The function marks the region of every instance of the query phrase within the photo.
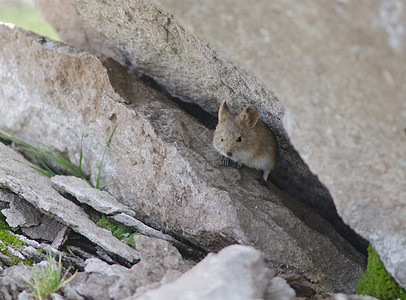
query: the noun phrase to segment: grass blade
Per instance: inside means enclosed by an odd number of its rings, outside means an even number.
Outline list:
[[[101,170],[104,160],[105,155],[108,147],[110,143],[112,137],[118,125],[118,123],[116,123],[110,135],[107,143],[103,153],[101,161],[99,167],[97,179],[96,186],[96,187],[98,190],[100,186],[100,182]]]
[[[71,171],[75,174],[79,174],[77,167],[73,165],[66,159],[50,147],[44,144],[41,144],[45,147],[51,151],[55,155],[49,154],[50,158],[57,162],[66,168]],[[43,152],[48,154],[47,152],[43,151]]]
[[[78,168],[81,178],[83,175],[82,171],[82,167],[83,151],[83,144],[84,132],[82,132],[81,142],[80,147],[80,154],[78,166]]]
[[[56,174],[52,174],[48,173],[45,171],[32,165],[26,163],[18,160],[14,160],[25,165],[46,176],[50,178],[54,176]]]
[[[114,182],[110,182],[108,183],[99,189],[102,190],[111,185],[115,183]]]
[[[33,146],[21,140],[14,137],[7,133],[2,130],[0,130],[0,136],[1,136],[6,139],[14,141],[27,147],[34,148],[32,149],[40,150],[40,149]]]

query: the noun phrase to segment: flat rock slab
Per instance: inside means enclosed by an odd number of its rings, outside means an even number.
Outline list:
[[[136,213],[136,218],[154,228],[182,238],[208,251],[217,251],[230,244],[237,243],[253,245],[262,251],[269,265],[283,272],[296,272],[313,282],[317,282],[317,288],[329,291],[353,291],[364,269],[363,258],[337,234],[324,220],[302,207],[289,196],[271,186],[259,187],[253,170],[222,167],[211,146],[211,132],[162,96],[144,85],[128,73],[116,62],[101,55],[78,51],[61,43],[49,42],[43,43],[41,37],[1,25],[0,38],[4,41],[0,48],[0,127],[35,145],[42,142],[53,147],[72,161],[78,158],[81,137],[84,132],[82,169],[90,175],[91,182],[96,182],[101,156],[112,129],[118,123],[103,164],[101,182],[115,182],[108,189],[109,193]],[[17,175],[8,174],[17,163],[13,162],[3,167],[8,171],[0,177],[0,184],[9,188],[37,207],[61,221],[62,214],[68,214],[63,223],[84,235],[91,229],[96,230],[94,222],[86,229],[74,225],[83,214],[73,203],[67,203],[68,207],[61,209],[56,202],[66,200],[53,190],[50,194],[33,191],[26,182],[32,182],[36,188],[39,174],[26,171],[22,182]],[[124,248],[122,255],[132,259],[137,255],[127,252]],[[284,206],[288,202],[295,208],[295,213]],[[308,226],[303,219],[311,220]],[[99,231],[102,237],[105,231]]]
[[[130,216],[134,216],[134,212],[124,205],[117,201],[114,197],[110,195],[106,192],[91,187],[83,180],[79,178],[72,176],[55,176],[50,179],[55,189],[62,193],[67,193],[73,196],[81,203],[86,204],[90,206],[96,210],[104,214],[111,215],[119,214],[120,213],[124,213]]]
[[[82,209],[70,201],[61,196],[53,187],[49,179],[28,167],[16,161],[17,160],[29,163],[21,156],[8,147],[0,143],[0,188],[10,190],[24,200],[32,205],[41,212],[69,227],[109,252],[117,255],[132,264],[137,262],[139,259],[137,252],[133,249],[113,236],[110,231],[99,227],[91,220]]]

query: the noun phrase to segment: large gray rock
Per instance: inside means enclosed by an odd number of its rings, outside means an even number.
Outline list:
[[[183,7],[182,0],[176,3],[145,0],[138,1],[120,0],[106,2],[93,0],[87,2],[71,0],[62,2],[51,0],[35,0],[45,17],[52,23],[66,42],[81,49],[91,49],[113,57],[134,74],[142,74],[141,78],[151,77],[167,92],[185,101],[192,101],[214,114],[217,110],[221,100],[227,100],[233,110],[240,111],[248,104],[254,104],[258,106],[261,118],[274,130],[277,137],[279,157],[275,168],[272,173],[279,186],[292,195],[299,198],[323,215],[333,226],[359,249],[366,251],[366,242],[362,240],[348,228],[337,215],[332,199],[328,191],[310,171],[292,146],[283,124],[285,111],[274,92],[274,81],[268,84],[245,70],[238,60],[233,61],[224,53],[221,42],[213,38],[218,35],[206,36],[218,44],[214,45],[186,30],[186,25],[193,29],[188,17],[201,22],[211,28],[216,28],[216,34],[226,35],[232,40],[244,40],[244,51],[237,50],[247,55],[246,59],[267,68],[266,71],[285,84],[289,80],[285,73],[279,77],[278,68],[269,67],[269,61],[278,60],[279,50],[265,51],[260,42],[257,49],[249,38],[260,35],[260,39],[270,40],[268,29],[261,27],[252,32],[236,39],[230,34],[236,23],[245,34],[244,22],[251,23],[250,16],[244,6],[254,7],[243,1],[239,3],[223,2],[219,4],[213,1],[203,3],[199,2],[188,12],[188,3]],[[264,1],[255,4],[255,12],[265,12],[267,7],[271,7],[268,2]],[[211,16],[215,16],[209,25],[204,17],[208,11]],[[258,63],[255,57],[262,58],[264,53],[272,57]],[[265,20],[260,21],[261,26],[269,21],[265,15]],[[217,5],[222,9],[220,14],[210,12],[218,12]],[[201,117],[202,112],[195,112],[197,117]],[[176,12],[176,17],[171,13],[171,9]],[[193,17],[194,11],[199,16]],[[227,12],[227,8],[234,13]],[[296,71],[293,66],[290,70]],[[108,47],[103,46],[108,43]]]
[[[135,211],[138,219],[153,227],[183,238],[208,251],[216,251],[232,243],[253,245],[263,251],[269,265],[283,272],[300,273],[308,280],[318,284],[318,289],[332,291],[353,291],[363,271],[362,258],[322,219],[273,186],[263,187],[257,184],[253,170],[220,167],[217,156],[211,148],[211,132],[159,94],[148,88],[126,72],[117,62],[100,55],[80,52],[60,43],[42,41],[38,36],[0,25],[1,46],[0,51],[0,127],[36,145],[41,142],[52,146],[74,162],[79,154],[80,138],[84,131],[83,153],[84,159],[82,166],[92,182],[96,181],[101,156],[113,126],[119,122],[111,142],[102,170],[101,182],[115,182],[107,188],[111,194]],[[51,183],[27,167],[22,176],[14,170],[26,167],[9,159],[0,172],[0,184],[22,195],[25,199],[85,236],[95,225],[89,222],[89,228],[75,227],[75,223],[84,214],[72,203],[61,210],[56,203],[66,200],[52,189],[40,193],[29,188],[42,183],[47,186]],[[60,220],[62,212],[70,214],[71,220]]]
[[[251,247],[237,245],[233,245],[224,249],[217,254],[211,254],[189,271],[184,274],[176,280],[157,289],[149,291],[137,299],[144,300],[157,300],[161,299],[176,300],[211,300],[220,299],[229,300],[262,299],[273,274],[265,265],[262,253]]]
[[[329,190],[344,221],[372,243],[388,270],[402,286],[406,287],[406,229],[404,201],[406,201],[406,141],[405,134],[406,100],[406,36],[406,2],[398,0],[371,1],[366,5],[352,1],[314,1],[298,5],[296,1],[283,1],[271,4],[266,1],[258,1],[253,4],[243,1],[193,1],[157,1],[161,7],[174,14],[181,24],[196,34],[221,47],[228,56],[248,68],[272,90],[286,109],[284,124],[292,143],[311,170]]]
[[[405,227],[404,212],[399,203],[406,199],[406,176],[405,117],[406,73],[405,2],[400,0],[370,1],[368,5],[353,1],[313,1],[300,4],[292,0],[275,2],[271,5],[265,0],[252,3],[245,1],[153,1],[139,1],[135,7],[128,1],[113,1],[108,4],[95,0],[86,2],[74,1],[79,13],[99,32],[103,33],[115,46],[128,54],[128,60],[180,97],[193,99],[211,111],[215,110],[216,102],[222,99],[230,100],[238,110],[248,102],[257,104],[265,121],[272,125],[282,138],[282,153],[288,157],[290,152],[284,152],[284,137],[288,136],[291,142],[310,169],[328,189],[344,221],[372,243],[390,272],[406,288]],[[315,202],[329,198],[326,191],[311,180],[302,186],[310,188]],[[291,170],[300,176],[305,171],[294,165]],[[258,77],[260,82],[240,67],[245,67]],[[230,72],[230,60],[239,65]],[[283,118],[284,127],[278,120]]]

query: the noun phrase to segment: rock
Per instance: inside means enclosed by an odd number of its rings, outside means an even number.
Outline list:
[[[150,227],[146,225],[140,221],[124,213],[121,213],[114,216],[114,220],[117,222],[134,229],[141,233],[141,234],[156,238],[159,238],[170,242],[174,242],[176,241],[173,237],[163,233]]]
[[[107,5],[99,1],[67,1],[62,5],[55,1],[49,6],[50,0],[35,0],[45,17],[58,29],[66,42],[79,48],[92,49],[111,56],[111,47],[115,49],[113,57],[133,73],[140,74],[148,83],[151,76],[167,92],[185,101],[192,101],[213,114],[217,112],[221,100],[227,100],[236,111],[241,111],[247,104],[256,104],[259,108],[261,117],[275,131],[279,145],[278,149],[279,155],[277,164],[272,173],[276,183],[287,192],[318,211],[347,239],[354,245],[366,253],[367,243],[350,229],[337,214],[333,201],[329,192],[310,171],[291,144],[284,124],[285,110],[272,89],[275,79],[286,81],[286,76],[272,78],[271,84],[266,84],[244,68],[244,61],[232,60],[223,52],[221,41],[214,39],[223,26],[215,26],[215,35],[200,38],[186,29],[195,29],[190,24],[198,20],[187,9],[190,4],[155,1],[115,1]],[[250,16],[269,8],[268,3],[263,1],[255,5],[262,7],[253,13],[234,16],[228,15],[236,20],[233,24],[251,24]],[[252,41],[247,40],[250,36],[258,38],[259,32],[269,32],[261,27],[243,37],[250,50],[254,48]],[[196,12],[206,5],[210,7],[203,15],[208,11],[216,11],[217,2],[212,1],[207,4],[198,4],[191,12]],[[68,22],[63,21],[67,10],[64,6],[69,6],[68,11],[73,11],[73,5],[79,14],[71,17]],[[249,53],[248,62],[259,53],[263,51],[261,47],[254,56],[244,48],[244,53]],[[227,3],[220,4],[223,14],[227,16]],[[258,65],[269,66],[268,58]],[[65,31],[72,31],[76,28],[75,35],[65,34]],[[202,112],[195,112],[196,118],[201,118]],[[203,18],[202,25],[211,28]],[[245,1],[239,1],[239,7],[245,5]],[[107,42],[112,47],[99,46]],[[207,43],[211,38],[217,45]],[[221,34],[228,35],[229,27]],[[223,18],[219,16],[214,19],[218,22]],[[240,8],[238,12],[246,12],[245,8]],[[264,19],[260,24],[267,24],[268,20]],[[266,70],[274,75],[276,70]],[[280,52],[277,49],[267,53]],[[275,57],[271,55],[271,60],[275,61]],[[94,39],[98,34],[103,36]],[[182,23],[177,17],[178,13]],[[187,18],[192,17],[193,22]],[[171,11],[176,12],[176,16]]]
[[[100,55],[77,51],[65,45],[55,42],[39,43],[40,37],[17,29],[12,29],[3,25],[0,29],[0,36],[5,42],[0,51],[0,82],[7,82],[6,88],[0,90],[0,127],[33,144],[41,142],[50,145],[74,162],[78,154],[81,134],[85,132],[82,169],[90,175],[90,182],[96,182],[101,155],[114,125],[119,124],[111,141],[102,170],[101,182],[115,182],[108,189],[109,193],[136,212],[136,218],[154,228],[182,238],[206,251],[217,251],[232,243],[251,244],[263,251],[269,265],[282,272],[303,274],[306,279],[318,283],[319,289],[330,291],[353,291],[364,269],[363,258],[335,232],[322,218],[306,209],[293,199],[273,186],[259,187],[253,170],[220,167],[217,156],[211,148],[211,132],[159,94],[143,85],[112,60]],[[12,160],[16,157],[14,153],[0,169],[0,185],[24,196],[25,200],[35,204],[38,209],[108,250],[134,262],[136,254],[118,241],[112,242],[110,233],[96,227],[79,208],[49,187],[49,179]],[[294,212],[285,207],[289,202]],[[1,155],[9,151],[2,150]],[[10,111],[19,112],[12,115]]]
[[[47,216],[48,215],[43,215],[40,220],[40,224],[37,226],[27,227],[23,227],[22,230],[24,234],[28,235],[31,239],[42,240],[51,242],[55,240],[58,234],[64,227],[61,223],[52,218]],[[24,201],[26,200],[21,200]]]
[[[18,162],[12,159],[16,159],[27,162],[22,156],[0,143],[0,188],[11,190],[26,201],[33,205],[41,212],[57,220],[86,237],[91,241],[111,253],[115,254],[131,263],[135,263],[138,259],[137,252],[113,236],[110,231],[101,228],[91,221],[87,215],[76,205],[63,197],[53,189],[50,180],[44,176]]]
[[[6,299],[11,296],[12,297],[8,299],[16,299],[21,292],[25,290],[30,291],[30,287],[26,281],[31,281],[31,274],[33,267],[29,266],[21,265],[17,265],[8,268],[4,270],[0,277],[0,285],[2,288],[0,291],[2,294],[1,296]]]
[[[83,180],[79,178],[72,176],[55,176],[50,179],[55,189],[62,193],[66,193],[72,196],[76,199],[81,203],[86,204],[90,206],[96,210],[104,214],[111,215],[115,215],[120,213],[124,213],[131,216],[134,216],[134,212],[124,205],[119,202],[112,196],[105,192],[91,187]]]
[[[336,294],[324,299],[333,300],[377,300],[377,298],[365,295],[348,295],[340,293]]]
[[[137,296],[152,286],[157,287],[168,278],[165,278],[174,274],[170,272],[177,272],[176,276],[172,276],[173,280],[190,268],[189,264],[185,263],[177,250],[171,245],[165,241],[140,235],[135,235],[137,250],[140,254],[141,261],[130,269],[119,265],[110,265],[100,259],[94,258],[86,260],[85,274],[81,273],[77,280],[76,278],[63,289],[64,294],[72,296],[77,294],[90,299],[122,299],[131,296],[137,291]],[[137,289],[144,287],[139,293]]]
[[[18,300],[31,300],[33,299],[32,295],[31,295],[26,291],[21,292],[18,296],[17,299]]]
[[[191,268],[191,264],[184,261],[178,250],[167,241],[142,235],[135,235],[134,237],[136,248],[140,255],[141,261],[136,265],[131,268],[132,276],[130,280],[131,284],[136,286],[137,288],[136,292],[133,297],[139,297],[147,291],[151,289],[157,288],[166,283],[174,280]]]
[[[351,1],[334,1],[321,3],[313,0],[314,5],[298,5],[292,1],[284,1],[269,7],[268,1],[260,1],[252,5],[243,1],[220,4],[216,1],[157,1],[162,9],[173,14],[180,23],[201,37],[223,49],[227,56],[248,68],[271,88],[287,112],[284,117],[284,123],[291,142],[310,169],[329,190],[340,215],[347,224],[372,243],[388,270],[402,286],[406,287],[405,213],[406,181],[405,97],[406,65],[406,40],[402,30],[406,25],[404,3],[400,1],[372,1],[367,7]],[[84,8],[80,11],[92,20],[91,12]]]
[[[295,298],[296,294],[294,290],[290,287],[286,280],[280,277],[274,277],[270,282],[270,284],[266,291],[266,294],[265,299],[268,300],[292,300]]]
[[[11,266],[13,264],[13,260],[8,256],[4,254],[1,251],[0,253],[0,260],[1,264],[7,266]]]
[[[58,233],[54,240],[52,242],[51,247],[58,249],[65,243],[68,237],[69,231],[70,233],[70,228],[66,226],[64,226]]]
[[[27,227],[39,225],[41,222],[41,213],[33,206],[25,201],[20,199],[17,195],[9,193],[3,190],[0,190],[0,196],[3,201],[10,203],[10,208],[5,208],[0,212],[6,217],[6,221],[10,227]]]
[[[372,1],[368,7],[352,1],[333,1],[322,3],[313,0],[311,5],[298,5],[293,1],[284,1],[271,6],[267,1],[257,1],[253,6],[245,1],[232,2],[204,1],[157,1],[138,1],[136,9],[130,1],[118,1],[108,5],[99,1],[74,1],[80,15],[118,48],[128,55],[128,60],[162,84],[171,92],[186,99],[190,97],[213,112],[220,98],[230,99],[237,110],[249,102],[257,104],[262,112],[262,118],[276,130],[280,137],[281,150],[287,162],[295,162],[293,152],[283,150],[288,138],[309,168],[320,180],[323,185],[315,183],[315,179],[303,180],[303,187],[310,191],[310,202],[322,206],[322,202],[328,203],[330,193],[343,220],[373,244],[389,271],[406,288],[406,263],[403,212],[399,207],[399,199],[406,199],[405,144],[404,120],[406,112],[405,104],[405,39],[401,28],[405,27],[404,4],[400,1]],[[307,177],[308,171],[303,164],[293,164],[287,172],[295,182]],[[225,66],[230,59],[239,64],[233,73]],[[242,65],[263,82],[245,79],[252,76],[242,70]],[[208,41],[203,51],[200,40]],[[238,83],[241,88],[233,89]]]
[[[235,299],[260,299],[264,297],[266,288],[271,278],[271,271],[265,266],[263,255],[258,251],[251,247],[238,245],[234,245],[225,248],[217,254],[211,254],[189,271],[184,274],[174,281],[154,290],[149,291],[137,299],[143,300],[162,299]]]
[[[70,295],[69,298],[76,294],[89,299],[122,299],[133,294],[136,288],[133,279],[133,275],[129,269],[119,265],[110,265],[96,258],[93,258],[86,261],[85,273],[80,273],[77,279],[76,278],[63,289],[64,294]]]

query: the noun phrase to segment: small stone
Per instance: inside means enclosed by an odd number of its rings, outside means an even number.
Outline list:
[[[280,277],[273,277],[271,281],[269,287],[267,288],[265,300],[291,300],[295,299],[296,293],[293,288],[292,289],[286,281],[286,280]]]

